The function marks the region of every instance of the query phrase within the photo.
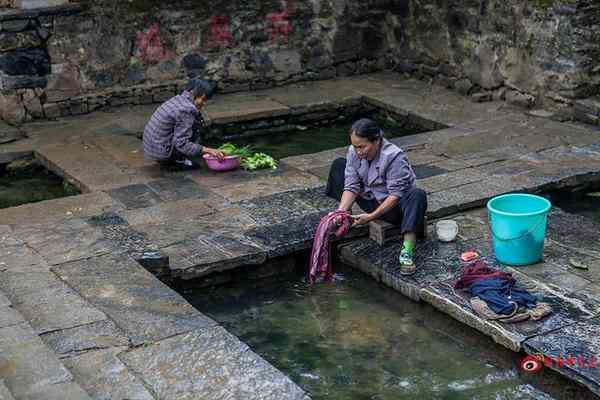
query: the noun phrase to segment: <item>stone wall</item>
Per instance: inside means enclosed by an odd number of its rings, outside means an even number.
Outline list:
[[[180,91],[182,85],[188,77],[199,75],[218,81],[220,92],[257,89],[305,80],[324,79],[385,69],[389,46],[378,25],[394,1],[375,2],[374,9],[350,6],[339,0],[228,0],[215,2],[179,1],[173,3],[154,0],[105,0],[100,1],[81,1],[76,5],[28,13],[0,12],[0,34],[8,40],[0,40],[0,110],[4,119],[17,124],[33,118],[47,118],[88,112],[106,105],[159,102]]]
[[[0,118],[16,124],[29,120],[85,113],[109,105],[157,103],[179,92],[187,77],[199,75],[219,81],[220,92],[257,89],[305,80],[324,79],[376,71],[388,68],[447,85],[478,100],[498,97],[522,105],[571,104],[572,100],[597,93],[600,82],[600,4],[594,0],[310,0],[225,0],[217,2],[141,0],[83,0],[67,6],[28,11],[0,9]]]
[[[397,62],[396,69],[440,82],[465,94],[477,93],[479,99],[487,92],[524,106],[570,105],[575,98],[586,97],[599,91],[600,85],[600,3],[596,0],[452,0],[443,1],[429,0],[409,0],[397,16],[391,16],[385,21],[394,27],[398,41],[391,44]]]

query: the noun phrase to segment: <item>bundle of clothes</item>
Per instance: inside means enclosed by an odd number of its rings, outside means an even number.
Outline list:
[[[518,287],[512,274],[490,268],[483,260],[477,258],[469,262],[462,272],[460,279],[455,283],[454,288],[458,290],[465,290],[472,296],[470,300],[471,307],[477,314],[486,319],[506,323],[520,322],[529,319],[538,320],[550,314],[552,310],[549,304],[537,301],[536,297],[529,293],[526,289]]]

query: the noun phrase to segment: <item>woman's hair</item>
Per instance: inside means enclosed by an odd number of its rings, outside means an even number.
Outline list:
[[[191,93],[193,98],[196,99],[196,98],[204,95],[207,99],[211,98],[215,90],[215,85],[208,81],[203,79],[197,78],[192,78],[188,83],[185,88],[185,90]]]
[[[383,133],[381,129],[377,126],[375,122],[367,118],[363,118],[356,121],[352,126],[350,130],[350,134],[354,133],[358,136],[366,139],[370,142],[375,142],[383,137]]]

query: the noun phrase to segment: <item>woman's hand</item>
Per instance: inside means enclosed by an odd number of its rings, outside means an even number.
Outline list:
[[[225,159],[225,155],[222,151],[215,149],[207,147],[203,147],[202,152],[204,154],[208,154],[216,158],[220,161],[223,161],[224,157]]]
[[[367,224],[373,220],[373,217],[369,214],[360,214],[358,215],[354,215],[351,217],[355,220],[354,221],[352,226],[356,226],[363,225]]]

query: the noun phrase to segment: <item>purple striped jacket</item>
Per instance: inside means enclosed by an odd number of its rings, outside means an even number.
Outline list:
[[[190,157],[201,153],[202,146],[192,141],[192,126],[199,113],[199,111],[193,101],[191,93],[185,91],[180,95],[175,96],[162,104],[153,114],[151,118],[145,127],[143,137],[144,152],[146,157],[153,160],[162,161],[170,159],[174,148],[180,153]]]

